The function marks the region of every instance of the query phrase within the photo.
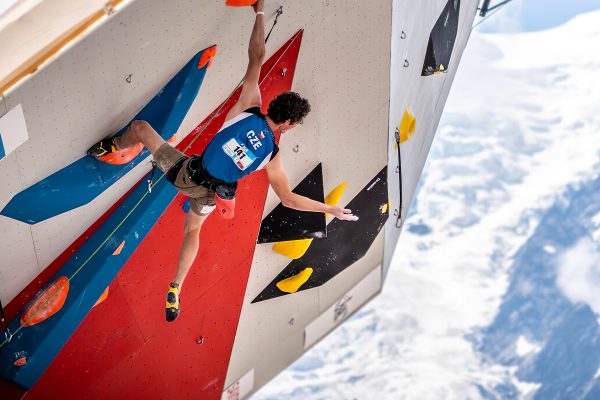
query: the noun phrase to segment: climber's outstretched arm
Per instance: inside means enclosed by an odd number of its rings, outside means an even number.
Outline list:
[[[258,84],[261,69],[265,54],[264,25],[264,0],[258,0],[252,7],[256,13],[255,20],[249,43],[248,52],[248,66],[243,81],[243,88],[239,99],[229,112],[226,118],[228,120],[233,118],[248,108],[261,106],[261,96]]]

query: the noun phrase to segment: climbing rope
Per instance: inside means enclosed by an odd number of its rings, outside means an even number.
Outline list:
[[[403,184],[402,180],[401,157],[400,134],[399,129],[396,127],[395,135],[396,145],[398,152],[398,166],[396,171],[399,177],[399,208],[396,215],[397,219],[395,224],[396,228],[401,228],[403,221],[402,222],[403,200]]]
[[[267,42],[274,28],[278,21],[279,16],[283,14],[283,6],[281,6],[277,9],[275,18],[272,26],[265,38],[265,43]]]
[[[69,283],[102,248],[114,235],[117,231],[127,220],[151,191],[151,189],[159,183],[165,176],[163,173],[155,182],[152,182],[155,167],[153,167],[148,180],[148,190],[142,195],[138,201],[127,214],[94,251],[68,279]],[[14,336],[33,318],[57,295],[58,295],[65,284],[63,284],[60,288],[56,289],[56,292],[42,303],[39,307],[35,309],[28,319],[23,322],[15,332],[11,334],[5,321],[3,309],[0,302],[1,319],[4,330],[5,340],[0,344],[0,348],[11,341],[12,337]],[[183,150],[184,154],[189,149],[220,113],[227,103],[243,83],[243,78],[231,92],[218,108],[211,116],[207,122],[203,127]],[[265,39],[266,44],[272,31],[277,23],[279,16],[283,14],[283,5],[276,12],[276,16],[272,26],[268,34]]]

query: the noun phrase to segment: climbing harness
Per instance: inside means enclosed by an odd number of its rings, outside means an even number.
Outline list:
[[[152,160],[151,162],[152,168],[151,170],[149,179],[147,180],[148,184],[148,193],[151,193],[152,191],[153,185],[154,187],[153,180],[154,176],[157,165],[156,161]]]
[[[108,235],[105,239],[79,267],[68,279],[69,282],[74,278],[114,235],[117,231],[127,220],[151,191],[153,187],[157,185],[165,176],[163,173],[154,183],[153,181],[156,162],[152,161],[153,167],[148,180],[148,190],[142,195],[138,201],[118,224]],[[187,151],[220,113],[223,108],[242,84],[244,79],[242,79],[214,113],[203,127],[183,150],[183,152]],[[3,308],[1,314],[1,319],[4,330],[5,340],[0,344],[0,348],[11,341],[12,337],[18,333],[24,326],[21,323],[14,333],[11,333],[5,321]],[[40,310],[44,307],[60,292],[60,288],[56,292],[40,305],[38,309],[34,311],[29,319],[33,318]],[[283,8],[282,6],[277,10],[275,19],[271,28],[265,39],[266,43],[278,20],[279,16],[283,14]]]

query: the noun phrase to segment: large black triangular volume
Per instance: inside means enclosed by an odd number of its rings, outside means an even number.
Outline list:
[[[430,35],[422,72],[422,76],[428,76],[436,73],[447,72],[457,34],[460,6],[460,0],[448,0],[446,5],[433,28]]]
[[[265,243],[315,238],[321,238],[326,237],[326,221],[325,214],[321,213],[297,211],[279,204],[266,216],[262,222],[258,238],[256,243]],[[324,195],[322,165],[319,163],[293,190],[294,193],[305,196],[309,198],[320,202],[324,202]]]
[[[290,262],[252,302],[253,303],[288,295],[277,288],[276,284],[282,280],[296,275],[306,268],[313,268],[313,272],[309,279],[299,290],[300,291],[320,286],[327,282],[363,257],[374,242],[389,216],[388,203],[387,176],[387,167],[385,167],[344,207],[349,209],[361,219],[355,222],[342,221],[337,219],[332,220],[327,227],[329,235],[325,239],[314,241],[303,256]]]

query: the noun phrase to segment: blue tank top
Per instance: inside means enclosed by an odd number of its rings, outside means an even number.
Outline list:
[[[247,110],[225,123],[210,142],[202,155],[203,164],[206,171],[213,177],[229,183],[236,182],[245,176],[264,167],[278,152],[278,147],[275,142],[275,137],[266,120],[265,116],[261,113],[259,108],[255,107]]]

